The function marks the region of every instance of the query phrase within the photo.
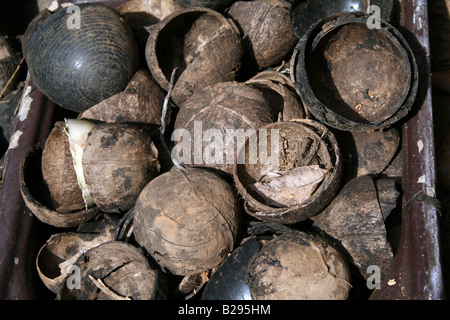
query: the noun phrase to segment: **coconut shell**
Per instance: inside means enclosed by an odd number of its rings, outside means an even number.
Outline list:
[[[135,74],[125,89],[125,90],[104,100],[98,104],[81,113],[77,118],[84,119],[95,120],[108,123],[117,122],[122,122],[143,123],[153,125],[159,125],[161,121],[162,110],[165,94],[159,86],[153,79],[150,73],[144,69],[140,69]]]
[[[158,300],[167,298],[167,289],[164,277],[155,267],[151,265],[141,250],[128,243],[117,241],[110,241],[102,244],[91,249],[79,257],[74,266],[79,267],[80,283],[79,288],[69,286],[70,277],[76,275],[69,275],[66,279],[66,284],[58,297],[59,300]]]
[[[307,114],[302,102],[296,91],[291,79],[277,71],[263,71],[246,81],[246,84],[253,86],[261,91],[280,120],[285,121],[307,118]]]
[[[10,39],[6,36],[0,33],[0,93],[2,93],[2,96],[6,96],[9,93],[14,90],[19,80],[12,80],[12,82],[9,82],[15,71],[19,63],[20,59],[20,53],[18,53]]]
[[[298,44],[291,58],[291,75],[306,108],[317,120],[339,130],[363,132],[386,128],[404,118],[411,108],[417,94],[418,82],[418,74],[416,61],[411,49],[399,31],[382,19],[380,29],[369,29],[366,24],[369,15],[359,12],[348,12],[330,16],[319,21],[312,26]]]
[[[176,68],[173,90],[171,96],[174,103],[178,106],[194,93],[208,86],[219,82],[235,80],[235,74],[239,67],[241,60],[241,38],[236,26],[221,14],[213,10],[204,8],[178,10],[165,18],[151,29],[146,48],[146,61],[152,75],[162,88],[167,91],[172,72]]]
[[[206,169],[190,168],[179,170],[174,168],[152,180],[141,193],[136,203],[133,227],[135,239],[140,245],[144,247],[165,272],[177,275],[197,274],[213,268],[219,265],[235,247],[238,236],[240,221],[238,201],[235,192],[228,182],[216,174]]]
[[[229,7],[228,16],[236,23],[242,34],[245,59],[245,64],[253,68],[266,68],[270,66],[278,64],[291,52],[298,40],[293,30],[289,16],[289,8],[283,1],[236,1]]]
[[[381,280],[384,279],[391,267],[394,259],[392,250],[387,238],[386,229],[383,214],[381,209],[376,187],[373,178],[366,174],[365,176],[357,177],[347,183],[328,207],[322,212],[313,218],[314,225],[338,241],[347,252],[351,260],[359,269],[363,277],[367,278],[372,273],[367,273],[368,267],[374,265],[380,268],[381,276]]]
[[[351,288],[350,269],[343,253],[334,246],[332,242],[321,236],[314,234],[293,231],[282,234],[267,242],[253,258],[249,264],[246,279],[253,299],[258,300],[343,300],[348,299]]]
[[[65,228],[78,226],[93,219],[101,213],[100,209],[96,206],[87,209],[65,213],[61,213],[54,210],[48,187],[44,180],[42,175],[41,164],[43,146],[39,144],[30,148],[26,153],[20,167],[20,190],[26,206],[41,222],[57,227]]]
[[[56,294],[60,293],[67,275],[71,273],[71,268],[80,255],[84,252],[103,243],[114,240],[115,230],[113,225],[109,225],[100,233],[83,233],[75,232],[59,233],[53,234],[41,248],[38,253],[36,260],[36,266],[40,278],[47,288]]]
[[[124,21],[132,28],[140,48],[144,53],[147,39],[149,35],[149,30],[151,26],[157,23],[170,14],[184,8],[172,0],[132,0],[124,3],[115,9],[123,16]]]
[[[82,191],[78,183],[77,176],[74,167],[72,155],[70,149],[69,139],[66,130],[64,121],[58,121],[55,124],[46,141],[42,155],[42,171],[43,177],[48,186],[55,210],[62,213],[77,211],[81,210],[85,208],[85,203],[83,198]]]
[[[159,174],[158,152],[149,134],[138,126],[127,123],[102,123],[92,129],[87,138],[82,161],[86,184],[92,198],[98,207],[105,212],[125,212],[133,206],[140,192],[152,178]]]
[[[397,128],[393,127],[385,130],[370,132],[337,132],[336,136],[341,147],[342,153],[345,157],[344,162],[347,181],[354,177],[368,174],[377,175],[381,174],[392,162],[399,151],[400,147],[400,134]]]
[[[340,150],[334,135],[326,127],[314,120],[303,119],[294,121],[273,123],[261,128],[267,130],[268,136],[272,134],[272,130],[278,130],[278,159],[277,154],[270,151],[271,137],[267,137],[268,155],[275,155],[276,163],[271,162],[265,163],[259,158],[252,160],[250,156],[249,141],[239,152],[239,156],[246,161],[236,164],[233,170],[233,177],[238,191],[244,200],[244,207],[247,213],[264,221],[282,223],[294,223],[302,221],[318,213],[328,205],[336,194],[342,179],[342,162]],[[326,173],[309,195],[301,202],[292,205],[274,204],[261,196],[261,193],[255,192],[255,184],[261,181],[274,181],[271,176],[286,175],[296,169],[313,166],[324,169]],[[258,139],[262,141],[266,136],[262,135]],[[293,193],[288,196],[297,197],[297,193]],[[303,187],[309,187],[308,183]]]
[[[227,138],[229,130],[240,130],[248,134],[267,124],[273,122],[275,118],[274,114],[263,94],[252,86],[236,82],[222,82],[208,87],[194,95],[183,104],[176,117],[174,130],[187,130],[191,138],[189,142],[191,156],[183,163],[187,166],[202,166],[214,168],[226,173],[231,173],[239,141],[227,144]],[[207,151],[212,139],[204,138],[204,133],[209,130],[216,130],[223,140],[223,148],[217,149],[217,154]],[[228,156],[226,152],[228,147],[233,148],[233,143],[235,147],[232,153]],[[196,125],[202,127],[202,132],[196,129]],[[201,152],[201,158],[197,155]]]

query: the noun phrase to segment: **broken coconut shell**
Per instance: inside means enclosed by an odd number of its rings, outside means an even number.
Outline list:
[[[212,9],[216,10],[220,10],[225,8],[231,5],[235,0],[174,0],[175,2],[184,7],[187,8],[203,7]]]
[[[223,82],[207,87],[189,98],[186,102],[182,104],[175,121],[173,138],[176,142],[173,152],[180,158],[180,162],[186,166],[198,166],[214,168],[223,172],[231,173],[239,143],[243,142],[245,134],[250,134],[266,124],[272,123],[275,119],[275,114],[261,91],[243,83],[233,82]],[[231,131],[236,135],[236,140],[232,135]],[[180,156],[180,151],[187,152]],[[217,146],[212,151],[211,146]],[[188,141],[183,140],[190,137]]]
[[[381,28],[368,29],[367,24],[369,15],[359,12],[338,14],[322,19],[312,26],[298,44],[291,59],[291,76],[306,107],[317,120],[332,127],[346,131],[370,131],[387,127],[404,118],[411,108],[417,94],[418,82],[418,72],[416,62],[411,49],[399,31],[381,19]]]
[[[368,266],[375,266],[379,268],[381,275],[381,279],[384,279],[391,267],[394,259],[392,249],[387,239],[387,235],[383,213],[381,209],[376,187],[373,178],[368,175],[353,178],[348,182],[325,210],[313,218],[314,225],[339,242],[341,246],[345,249],[351,262],[357,266],[360,271],[362,276],[367,279],[371,274],[368,270]]]
[[[140,68],[130,81],[124,91],[116,94],[91,107],[85,111],[79,114],[78,119],[85,119],[111,123],[125,122],[136,123],[141,123],[153,125],[160,125],[165,93],[154,80],[151,75],[147,70]]]
[[[379,175],[390,165],[400,149],[400,133],[397,128],[392,127],[385,130],[381,130],[372,132],[347,132],[341,131],[335,133],[337,139],[344,157],[343,161],[344,163],[345,176],[347,181],[354,177],[368,174],[375,175]]]
[[[79,268],[79,272],[68,276],[61,292],[58,296],[58,300],[159,300],[167,298],[167,286],[164,276],[156,267],[152,266],[141,250],[130,244],[120,241],[109,241],[91,249],[79,257],[74,265]],[[78,276],[80,282],[77,287],[74,276]]]
[[[197,274],[213,268],[219,265],[235,247],[238,235],[240,223],[240,216],[238,200],[234,190],[228,182],[216,174],[206,169],[196,168],[189,168],[181,170],[175,168],[155,178],[143,189],[136,202],[133,226],[135,239],[156,261],[164,272],[177,275]]]
[[[50,193],[42,175],[41,165],[43,145],[39,144],[30,148],[26,153],[20,167],[20,191],[26,206],[41,222],[57,227],[74,227],[89,221],[101,214],[100,209],[96,206],[86,209],[65,213],[61,213],[55,210],[51,200]]]
[[[282,233],[264,244],[260,250],[253,257],[249,264],[246,278],[253,300],[343,300],[348,299],[352,287],[349,267],[344,254],[329,240],[318,234],[295,231]]]
[[[306,111],[301,100],[296,91],[291,79],[287,76],[277,71],[267,70],[269,71],[264,71],[257,74],[245,82],[245,83],[254,87],[261,91],[278,117],[282,121],[287,121],[297,119],[302,119],[307,118]]]
[[[87,188],[95,204],[104,212],[124,212],[133,207],[140,192],[150,180],[159,174],[160,166],[158,159],[158,152],[149,133],[139,126],[129,123],[102,123],[95,126],[88,135],[82,158],[82,164]]]
[[[41,248],[38,253],[36,260],[36,267],[40,278],[47,288],[56,294],[60,294],[65,279],[72,271],[72,267],[80,255],[92,248],[106,242],[114,240],[115,232],[115,226],[111,224],[106,224],[100,232],[92,233],[70,232],[53,234]]]
[[[132,0],[124,3],[115,9],[122,15],[125,22],[130,26],[134,33],[140,49],[144,53],[145,51],[145,46],[149,35],[149,31],[152,26],[157,23],[170,14],[184,8],[172,0]]]
[[[340,150],[333,133],[324,126],[315,120],[302,119],[285,122],[278,122],[264,126],[259,131],[259,137],[255,137],[252,141],[258,141],[259,154],[252,156],[251,139],[247,139],[245,146],[240,149],[238,155],[239,159],[233,171],[233,177],[238,191],[245,201],[244,207],[247,213],[264,221],[290,224],[302,221],[318,213],[326,207],[334,197],[339,187],[342,177],[342,163]],[[273,138],[278,139],[278,146],[273,144],[278,150],[272,151]],[[267,154],[261,153],[261,148],[266,148]]]
[[[64,121],[57,121],[46,140],[42,155],[42,175],[49,189],[51,198],[56,211],[63,213],[78,211],[93,206],[93,203],[88,201],[89,194],[83,194],[82,186],[84,183],[76,163],[75,157],[77,157],[76,152],[82,152],[84,147],[85,140],[89,131],[96,125],[92,122],[86,121],[76,121],[76,124],[82,129],[73,134],[69,123]],[[80,139],[76,139],[79,132]],[[79,143],[79,147],[75,146]]]
[[[235,79],[235,75],[241,61],[241,40],[239,32],[234,24],[218,12],[207,8],[182,9],[166,17],[152,28],[146,46],[146,58],[147,64],[154,78],[164,90],[169,91],[171,73],[176,69],[171,97],[174,103],[178,106],[194,93],[210,85],[224,81],[231,81]]]
[[[281,62],[292,50],[298,40],[293,30],[289,16],[289,7],[287,3],[280,0],[276,0],[268,1],[262,0],[260,1],[236,1],[230,7],[227,14],[236,24],[240,30],[243,38],[244,59],[245,65],[254,69],[263,69]]]

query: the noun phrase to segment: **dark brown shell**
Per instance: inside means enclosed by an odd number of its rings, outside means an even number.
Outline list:
[[[83,153],[82,163],[86,184],[92,198],[98,207],[105,212],[125,212],[133,206],[140,192],[152,178],[159,174],[158,152],[149,134],[141,128],[135,125],[127,123],[103,123],[94,127],[88,135]]]
[[[284,169],[281,171],[289,171],[294,168],[314,164],[329,170],[318,187],[308,199],[298,204],[287,206],[276,206],[270,204],[252,190],[251,185],[262,179],[261,170],[269,170],[271,164],[267,165],[258,160],[252,163],[249,157],[249,142],[241,149],[239,155],[246,160],[234,166],[233,177],[238,191],[245,201],[244,207],[247,213],[263,221],[289,224],[299,222],[317,214],[329,204],[336,194],[342,180],[343,167],[341,153],[335,137],[331,131],[315,120],[301,119],[299,120],[273,123],[261,128],[267,130],[267,136],[271,135],[271,129],[279,130],[279,155],[288,155],[278,160],[278,167]],[[270,147],[270,137],[266,145]],[[310,147],[303,150],[305,145]],[[267,154],[271,154],[269,149]],[[241,152],[245,152],[242,157]]]
[[[246,81],[246,84],[253,86],[261,91],[279,119],[286,121],[307,118],[307,114],[302,102],[296,91],[291,79],[287,76],[277,71],[267,70],[257,74],[250,79]]]
[[[154,80],[149,72],[144,69],[139,69],[130,81],[124,91],[116,94],[81,113],[77,118],[84,119],[95,120],[103,122],[123,122],[144,123],[148,124],[159,125],[161,120],[162,110],[165,95],[163,91]]]
[[[49,189],[51,198],[56,211],[63,213],[78,211],[85,208],[85,203],[83,197],[81,188],[79,186],[76,173],[74,167],[73,160],[70,148],[68,137],[65,131],[65,121],[56,122],[45,143],[42,155],[42,173],[43,177],[46,182]]]
[[[184,7],[188,8],[203,7],[212,9],[217,10],[223,9],[227,7],[232,4],[235,0],[174,0],[175,2]]]
[[[78,258],[74,265],[79,268],[79,274],[71,274],[66,278],[65,285],[57,298],[60,300],[158,300],[167,298],[167,289],[164,275],[157,269],[151,265],[141,250],[128,243],[120,241],[108,241],[89,250]],[[71,287],[71,277],[80,276],[80,283],[78,288],[75,286]]]
[[[220,264],[235,247],[238,236],[240,221],[238,199],[231,185],[225,180],[207,169],[191,168],[180,170],[175,168],[152,180],[141,193],[136,203],[133,228],[136,241],[148,251],[165,272],[178,275],[185,275],[199,273],[213,268]]]
[[[417,66],[411,50],[403,36],[393,27],[382,20],[380,29],[369,29],[366,24],[369,15],[354,12],[334,15],[318,21],[300,41],[295,50],[291,60],[291,74],[305,105],[314,117],[320,121],[338,129],[349,131],[370,131],[390,126],[405,116],[411,108],[417,92],[418,80]]]
[[[284,233],[265,243],[249,264],[246,279],[253,299],[258,300],[343,300],[348,299],[352,288],[350,270],[344,254],[322,235],[292,231]]]
[[[229,158],[226,153],[228,130],[254,131],[261,127],[274,121],[275,117],[273,112],[263,94],[252,86],[236,82],[223,82],[207,87],[193,96],[180,106],[181,108],[176,117],[174,128],[176,130],[186,130],[190,134],[191,140],[189,143],[191,150],[190,163],[185,162],[184,165],[189,166],[202,166],[214,168],[225,172],[230,173],[234,162],[234,158],[237,152],[237,146]],[[223,148],[217,150],[218,154],[210,155],[206,150],[207,146],[212,142],[207,139],[203,139],[203,135],[209,129],[216,130],[220,133],[223,139]],[[203,133],[196,129],[196,125],[201,125]],[[202,154],[199,160],[197,155],[200,151]],[[198,141],[199,138],[206,141]],[[206,157],[211,156],[211,159]]]
[[[368,175],[364,175],[350,180],[342,189],[336,197],[325,210],[313,218],[314,225],[338,241],[347,252],[351,260],[359,269],[363,277],[368,278],[371,274],[367,272],[369,266],[374,265],[380,269],[382,279],[384,279],[391,268],[394,258],[391,246],[387,239],[387,234],[383,215],[374,181],[372,177]]]
[[[36,267],[40,278],[47,288],[51,290],[54,294],[59,294],[66,278],[70,272],[72,267],[80,255],[92,248],[106,242],[114,240],[115,231],[113,227],[106,228],[100,233],[81,233],[77,232],[57,233],[52,235],[40,249],[36,258]]]
[[[178,10],[165,18],[151,29],[146,48],[146,58],[147,64],[154,78],[164,90],[168,90],[172,72],[176,68],[175,80],[171,97],[175,104],[180,105],[195,92],[218,82],[235,80],[235,75],[241,61],[241,42],[240,35],[234,24],[228,20],[221,14],[213,10],[204,8]]]
[[[292,50],[298,40],[293,30],[289,16],[289,10],[285,3],[281,1],[237,1],[232,4],[227,14],[236,24],[242,33],[245,58],[245,64],[253,68],[265,68],[280,63]]]
[[[76,14],[65,8],[61,8],[44,19],[40,17],[39,23],[31,25],[32,30],[27,34],[24,54],[31,77],[38,88],[54,102],[64,108],[78,112],[82,111],[119,92],[123,91],[137,69],[139,64],[138,48],[133,34],[130,28],[115,10],[105,5],[97,3],[83,3],[77,5],[79,17],[79,27],[74,24],[77,20]]]
[[[66,213],[62,213],[55,211],[50,198],[50,194],[47,186],[42,176],[41,165],[43,145],[37,145],[30,148],[25,155],[20,167],[20,190],[26,206],[39,220],[47,224],[57,227],[71,227],[78,226],[93,219],[101,213],[100,209],[96,206],[92,207],[87,210],[82,210]]]

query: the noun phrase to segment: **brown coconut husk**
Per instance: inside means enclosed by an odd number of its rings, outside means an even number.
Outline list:
[[[238,151],[237,147],[238,141],[233,141],[235,147],[232,154],[233,159],[228,159],[226,154],[227,142],[227,130],[241,130],[245,132],[247,130],[255,130],[274,121],[275,115],[268,102],[260,91],[253,87],[244,83],[232,82],[222,82],[208,87],[194,95],[183,104],[176,117],[174,129],[185,129],[190,133],[191,139],[195,139],[195,124],[199,122],[202,126],[203,133],[210,129],[216,129],[222,134],[223,140],[223,149],[217,151],[221,153],[217,156],[223,162],[215,161],[216,157],[210,161],[205,159],[207,155],[205,150],[212,141],[206,141],[200,142],[199,151],[196,147],[196,141],[190,141],[191,147],[191,162],[183,164],[186,166],[198,166],[214,168],[223,172],[230,174],[232,170],[234,159]],[[202,161],[197,162],[196,157],[194,153],[201,151],[203,156]]]
[[[53,234],[40,249],[36,258],[36,267],[40,278],[47,288],[56,294],[59,294],[66,278],[71,272],[72,268],[78,257],[90,249],[106,242],[114,240],[115,232],[115,225],[107,219],[103,219],[99,222],[95,222],[100,228],[95,232],[66,232]]]
[[[320,212],[331,202],[338,190],[342,177],[342,162],[340,150],[334,135],[326,127],[314,120],[302,119],[275,123],[262,127],[269,133],[271,129],[279,129],[279,157],[277,165],[262,163],[259,158],[254,165],[249,160],[248,140],[245,149],[245,162],[237,164],[233,170],[233,176],[237,189],[244,200],[244,207],[247,213],[263,221],[291,224],[302,221]],[[262,194],[261,183],[273,190],[270,195]],[[301,194],[302,199],[289,204],[283,203],[284,200],[297,200]],[[314,178],[319,169],[323,170],[318,180]],[[298,184],[305,175],[310,181]],[[267,143],[269,154],[271,142]]]
[[[71,286],[71,274],[66,279],[66,284],[58,296],[57,300],[154,300],[165,299],[167,296],[167,289],[164,275],[150,263],[141,250],[131,244],[120,241],[110,241],[102,244],[91,249],[79,257],[74,265],[79,268],[80,286]]]
[[[291,79],[282,73],[275,71],[264,71],[257,74],[250,79],[246,81],[246,83],[258,89],[264,94],[270,105],[281,121],[287,121],[297,119],[302,119],[307,118],[307,112],[303,105],[300,98],[296,92]]]
[[[236,1],[230,7],[227,14],[236,24],[242,33],[244,50],[244,57],[246,66],[256,69],[263,69],[279,63],[291,52],[298,40],[295,34],[289,18],[289,7],[285,2],[276,0],[266,1]]]
[[[148,67],[154,78],[165,91],[169,90],[169,83],[172,72],[176,68],[175,79],[171,99],[178,106],[194,93],[210,85],[224,81],[234,81],[241,62],[241,40],[239,32],[234,24],[217,11],[205,8],[194,8],[176,11],[162,20],[152,28],[147,42],[145,55]]]
[[[174,168],[172,170],[162,174],[154,179],[143,189],[136,203],[133,225],[133,233],[137,243],[146,249],[164,272],[182,276],[201,273],[218,266],[236,246],[239,235],[240,213],[238,199],[233,188],[225,179],[207,169],[195,168],[188,168],[181,170]]]
[[[384,196],[378,197],[376,185],[371,176],[366,175],[352,179],[347,183],[328,207],[322,212],[313,218],[314,225],[338,241],[346,251],[351,262],[358,267],[363,277],[367,279],[372,274],[368,272],[368,267],[374,265],[380,269],[381,280],[385,278],[392,265],[394,257],[391,246],[387,239],[385,220],[380,205],[380,199],[385,199],[385,203],[392,203],[392,198]]]
[[[290,231],[277,236],[263,245],[259,252],[255,254],[249,264],[246,279],[253,299],[258,300],[344,300],[349,298],[349,294],[352,287],[351,282],[350,270],[344,254],[330,241],[324,237],[317,234],[294,231]]]
[[[126,122],[137,123],[142,123],[155,126],[160,125],[161,121],[162,109],[165,94],[147,70],[140,68],[130,81],[125,90],[106,99],[94,106],[79,114],[78,118],[98,121],[110,123]]]
[[[25,155],[20,167],[20,190],[26,206],[41,222],[57,227],[65,228],[78,226],[91,220],[102,213],[97,206],[86,209],[65,213],[61,213],[55,210],[52,203],[48,187],[43,178],[41,168],[41,163],[43,147],[40,143],[30,148]]]

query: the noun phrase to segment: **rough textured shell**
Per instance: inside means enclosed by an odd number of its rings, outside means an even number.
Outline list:
[[[169,90],[169,82],[172,72],[176,67],[175,82],[171,97],[175,104],[179,105],[194,93],[210,85],[224,81],[231,81],[235,79],[235,74],[239,66],[241,58],[241,44],[240,35],[233,23],[229,21],[221,14],[213,10],[205,8],[195,8],[180,10],[168,16],[152,28],[146,47],[146,58],[147,64],[153,76],[164,90]]]
[[[387,127],[398,121],[408,113],[416,96],[418,81],[417,67],[414,56],[409,46],[401,34],[386,22],[382,21],[380,29],[369,29],[366,24],[368,16],[362,13],[343,13],[322,19],[313,26],[300,41],[295,50],[291,60],[291,74],[305,105],[314,117],[320,121],[341,130],[354,131],[369,131]]]
[[[276,237],[264,245],[249,264],[246,280],[249,286],[252,297],[256,300],[341,300],[348,299],[351,286],[350,270],[343,254],[326,239],[318,235],[299,232],[289,232]]]
[[[287,145],[289,146],[289,139],[304,139],[308,140],[312,139],[317,142],[317,152],[308,154],[313,154],[319,164],[330,170],[315,192],[305,201],[299,204],[291,206],[277,207],[268,205],[250,189],[250,184],[255,183],[260,177],[261,168],[268,167],[264,165],[258,160],[255,164],[248,160],[243,163],[238,163],[233,169],[233,178],[237,189],[245,201],[244,206],[247,213],[259,219],[264,221],[289,224],[299,222],[317,214],[327,206],[332,200],[336,194],[342,180],[342,174],[343,168],[340,150],[334,135],[330,130],[315,120],[303,119],[286,122],[281,122],[270,124],[264,127],[269,134],[271,129],[278,129],[280,134],[280,140],[279,147],[283,148],[284,144],[282,140],[287,139]],[[301,150],[294,147],[297,144],[292,143],[289,152],[294,157]],[[238,152],[245,152],[244,155],[247,159],[250,153],[248,151],[248,144]],[[309,161],[307,156],[303,158],[300,154],[297,161]],[[295,162],[287,161],[286,166],[293,166]],[[280,165],[285,162],[279,161]],[[283,154],[282,149],[280,154]]]
[[[94,106],[81,113],[78,118],[84,119],[97,120],[103,122],[125,122],[144,123],[158,125],[160,124],[163,103],[165,95],[163,91],[151,76],[149,72],[144,69],[139,69],[130,81],[125,90],[106,99]]]
[[[43,148],[42,145],[37,145],[30,148],[25,155],[20,167],[20,190],[26,206],[39,220],[47,224],[57,227],[71,227],[78,226],[93,219],[101,213],[100,209],[96,206],[92,207],[87,210],[82,210],[66,213],[62,213],[55,211],[51,201],[49,192],[42,175],[41,166],[42,152]]]
[[[82,210],[85,206],[81,189],[78,183],[69,144],[68,137],[65,131],[65,124],[62,120],[55,123],[55,124],[46,141],[42,155],[42,175],[48,186],[55,210],[62,213]]]
[[[189,168],[182,170],[174,169],[155,178],[144,189],[136,202],[134,222],[134,234],[137,242],[147,250],[161,267],[163,271],[179,275],[184,275],[202,272],[215,267],[221,263],[234,248],[239,230],[239,212],[236,194],[230,185],[222,178],[206,169]]]
[[[159,270],[153,267],[144,255],[142,251],[131,244],[119,241],[110,241],[104,243],[89,250],[76,261],[75,265],[80,268],[80,286],[71,288],[66,285],[58,296],[59,300],[113,300],[117,299],[140,300],[154,300],[167,298],[167,289],[164,277]],[[100,280],[104,284],[103,290],[100,290],[94,282]]]
[[[137,70],[139,59],[137,45],[132,31],[116,11],[104,5],[94,3],[78,4],[80,11],[79,28],[76,24],[76,16],[65,8],[61,8],[51,15],[35,28],[26,45],[27,51],[25,56],[31,77],[39,89],[52,100],[60,106],[77,112],[82,111],[123,90]]]
[[[251,86],[242,83],[234,82],[223,82],[208,87],[194,95],[183,104],[176,117],[174,130],[183,129],[189,131],[192,141],[190,162],[185,165],[202,166],[212,167],[230,173],[234,162],[234,158],[229,159],[225,153],[226,144],[227,130],[255,130],[275,120],[274,113],[261,92]],[[197,156],[194,153],[198,152],[196,145],[198,137],[195,126],[200,124],[202,127],[202,131],[205,132],[210,129],[215,130],[219,130],[224,140],[224,148],[219,150],[211,159],[207,159],[208,154],[206,148],[211,142],[204,139],[202,146],[202,159],[197,160]],[[236,148],[232,156],[236,155],[237,149]]]
[[[149,135],[139,127],[132,124],[118,123],[106,123],[98,125],[92,129],[87,138],[82,161],[86,184],[95,203],[105,212],[125,212],[133,206],[140,192],[152,178],[156,176],[159,172],[158,152]]]
[[[245,58],[245,62],[254,68],[265,68],[278,63],[291,52],[298,40],[293,30],[289,17],[289,10],[282,1],[237,1],[232,4],[228,12],[229,17],[236,23],[242,34]]]

